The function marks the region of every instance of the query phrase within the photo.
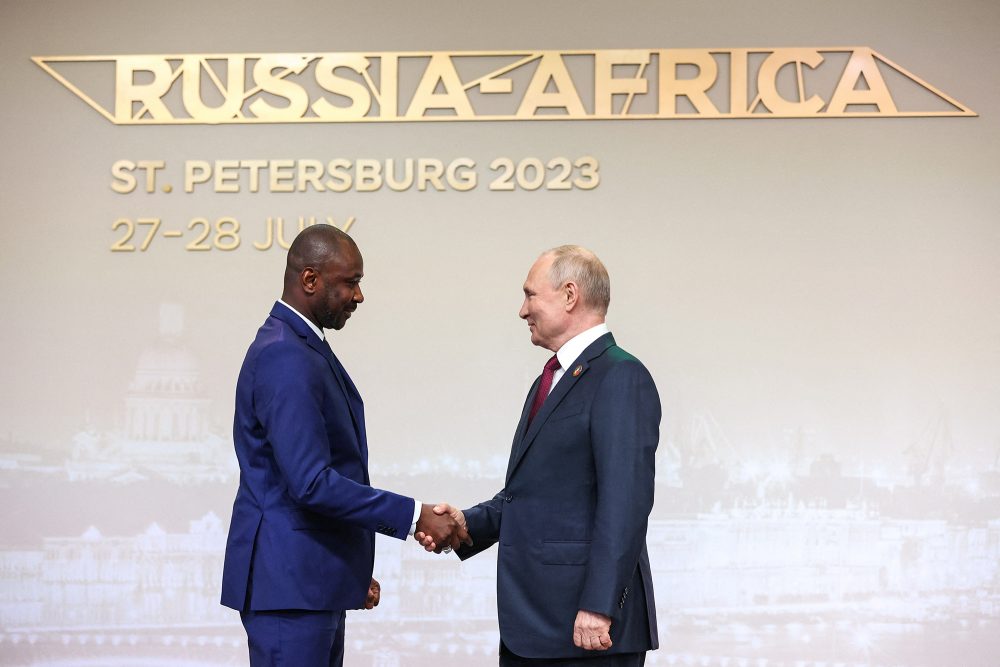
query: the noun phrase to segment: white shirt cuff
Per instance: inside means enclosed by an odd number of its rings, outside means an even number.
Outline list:
[[[414,506],[413,517],[411,525],[409,530],[408,535],[412,537],[415,534],[417,522],[419,518],[422,504],[419,500],[414,499]]]

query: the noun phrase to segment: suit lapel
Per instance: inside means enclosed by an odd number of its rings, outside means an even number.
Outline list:
[[[329,357],[333,362],[334,367],[342,388],[348,399],[348,403],[356,429],[358,433],[360,446],[363,458],[366,465],[368,457],[363,401],[358,390],[344,367],[326,343],[322,343],[329,353]]]
[[[294,332],[302,338],[309,347],[324,357],[330,368],[347,401],[349,411],[358,441],[360,452],[367,468],[367,448],[364,422],[363,403],[356,387],[327,343],[318,338],[315,334],[297,314],[289,312],[282,304],[276,303],[270,314],[290,326]]]
[[[513,470],[515,462],[519,460],[519,456],[522,442],[527,428],[528,415],[542,377],[540,375],[535,381],[528,393],[518,424],[513,441],[507,471],[508,471],[507,478],[509,479],[510,472]]]
[[[516,435],[506,478],[508,483],[513,473],[549,417],[580,379],[586,375],[590,361],[604,353],[607,348],[615,344],[613,336],[609,333],[599,338],[589,346],[584,351],[570,366],[560,379],[544,402],[530,425],[526,425],[528,413],[540,380],[536,379],[535,383],[523,410]]]

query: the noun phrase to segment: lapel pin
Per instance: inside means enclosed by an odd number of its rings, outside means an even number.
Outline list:
[[[582,365],[579,365],[573,370],[572,375],[573,377],[577,377],[583,372],[583,368]]]

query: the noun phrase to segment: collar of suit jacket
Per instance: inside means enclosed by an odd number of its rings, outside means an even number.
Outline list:
[[[287,309],[309,327],[310,330],[313,331],[320,340],[325,340],[325,335],[323,331],[301,313],[292,306],[279,298],[275,305],[279,304]],[[275,315],[274,310],[272,310],[272,315]]]

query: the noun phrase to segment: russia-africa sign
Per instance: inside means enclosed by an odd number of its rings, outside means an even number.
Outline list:
[[[34,61],[108,120],[119,125],[182,124],[516,120],[595,120],[630,119],[975,116],[973,111],[868,47],[832,48],[625,49],[580,51],[304,53],[298,54],[200,54],[34,57]],[[86,64],[113,73],[105,90],[82,90],[60,66]]]

